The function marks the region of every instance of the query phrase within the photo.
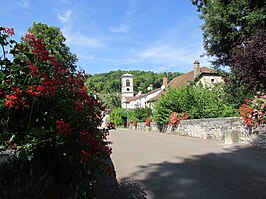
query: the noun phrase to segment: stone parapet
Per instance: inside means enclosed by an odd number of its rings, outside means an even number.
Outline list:
[[[266,148],[266,127],[254,128],[249,128],[242,125],[240,121],[239,117],[227,117],[225,118],[216,118],[200,119],[196,119],[182,120],[178,126],[174,128],[170,125],[158,125],[151,121],[150,128],[146,128],[145,123],[138,123],[136,129],[139,130],[147,131],[147,130],[155,132],[163,132],[175,134],[203,139],[210,139],[218,141],[226,144],[237,143],[246,143],[250,144],[254,146]]]

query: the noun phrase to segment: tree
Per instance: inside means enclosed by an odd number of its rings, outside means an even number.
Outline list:
[[[152,110],[149,108],[138,108],[134,110],[134,113],[136,114],[134,114],[137,120],[137,122],[145,122],[147,118],[151,117],[152,115]]]
[[[63,66],[68,67],[71,71],[72,69],[73,72],[76,67],[76,63],[78,60],[76,54],[74,54],[70,52],[70,48],[65,44],[66,39],[58,27],[49,26],[46,24],[39,23],[33,22],[32,27],[30,27],[27,31],[32,33],[39,39],[43,39],[46,44],[46,48],[48,49],[50,54],[63,64]]]
[[[126,111],[122,108],[114,108],[110,114],[110,121],[114,123],[116,126],[120,126],[124,124],[125,122],[126,115]]]
[[[110,94],[106,94],[102,95],[101,99],[100,100],[104,107],[108,109],[119,108],[121,107],[121,95],[117,93],[118,94],[112,93]]]
[[[258,91],[266,91],[266,26],[257,30],[254,35],[253,35],[242,43],[243,44],[239,45],[232,50],[231,58],[231,62],[233,63],[231,68],[232,72],[236,74],[236,78],[244,81],[247,86],[248,90],[252,89]]]
[[[202,26],[204,43],[204,47],[207,52],[206,55],[214,57],[213,63],[217,68],[220,66],[232,66],[231,62],[230,55],[231,50],[238,45],[242,44],[245,39],[250,37],[258,28],[266,24],[266,19],[265,15],[266,11],[266,0],[192,0],[192,3],[197,6],[197,11],[201,13],[200,18],[204,20],[204,24]]]
[[[126,73],[131,73],[134,77],[134,93],[136,94],[140,91],[144,92],[144,93],[148,92],[147,87],[151,84],[153,84],[153,89],[161,88],[159,87],[163,84],[163,79],[164,73],[155,73],[151,71],[141,71],[137,70],[131,71],[126,71],[119,70],[115,71],[111,71],[107,73],[102,73],[98,74],[90,75],[86,82],[87,89],[91,92],[93,92],[95,87],[96,87],[98,92],[102,94],[113,93],[120,93],[121,91],[121,76]],[[181,75],[183,73],[177,72],[169,72],[167,73],[168,77],[168,81],[170,81],[177,76]]]

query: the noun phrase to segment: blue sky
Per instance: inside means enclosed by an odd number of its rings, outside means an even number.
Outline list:
[[[25,34],[34,21],[43,23],[60,28],[66,38],[66,43],[70,48],[71,52],[77,54],[79,60],[77,64],[79,68],[83,69],[90,74],[101,73],[119,69],[124,70],[141,70],[159,72],[171,71],[176,72],[187,72],[193,70],[193,63],[196,59],[200,61],[201,65],[211,66],[206,57],[202,58],[200,56],[204,51],[202,45],[202,32],[199,26],[204,22],[199,19],[196,11],[196,7],[192,5],[190,0],[7,0],[0,0],[1,9],[0,26],[7,26],[15,28],[15,38],[18,42],[21,36]]]

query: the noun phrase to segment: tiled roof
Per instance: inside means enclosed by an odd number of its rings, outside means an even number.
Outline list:
[[[165,94],[165,91],[163,91],[159,93],[155,96],[147,101],[147,102],[151,102],[155,101],[161,97],[161,96]]]
[[[160,90],[161,90],[161,88],[157,88],[159,89],[156,89],[147,93],[139,95],[133,96],[135,97],[127,98],[126,96],[126,101],[129,102],[134,100],[139,99],[151,94]]]
[[[194,81],[192,80],[196,79],[203,74],[217,74],[217,72],[207,67],[201,67],[200,70],[199,74],[194,78],[194,71],[191,71],[182,75],[176,77],[171,81],[169,82],[168,86],[174,88],[179,88],[188,84],[189,81]]]

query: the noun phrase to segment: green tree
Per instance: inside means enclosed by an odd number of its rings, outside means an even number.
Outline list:
[[[121,106],[121,95],[117,93],[112,93],[110,94],[111,93],[102,95],[101,99],[100,100],[104,107],[108,109],[120,108]]]
[[[148,117],[152,116],[152,110],[149,108],[138,108],[134,110],[134,115],[136,118],[138,123],[139,122],[145,122],[147,118],[150,118]]]
[[[120,93],[121,91],[121,76],[126,73],[131,73],[134,77],[134,93],[136,94],[140,91],[144,92],[144,93],[148,92],[147,87],[151,84],[153,84],[153,88],[155,89],[160,88],[163,82],[162,78],[163,80],[164,73],[155,73],[151,71],[141,71],[137,70],[131,71],[126,71],[119,70],[115,71],[111,71],[107,73],[103,73],[91,75],[88,75],[88,80],[87,78],[86,85],[87,87],[90,92],[93,92],[95,87],[96,87],[98,92],[102,94],[113,93]],[[175,77],[180,75],[183,73],[175,72],[171,72],[167,73],[169,81],[170,81]]]
[[[242,43],[245,39],[250,37],[259,27],[265,25],[266,21],[266,0],[192,0],[192,3],[197,6],[197,9],[200,13],[200,18],[204,20],[204,24],[202,26],[204,43],[204,47],[207,52],[208,56],[214,57],[213,63],[216,67],[221,66],[231,66],[230,57],[230,53],[233,48]]]
[[[46,24],[33,22],[32,26],[27,31],[32,33],[37,37],[35,38],[40,38],[44,40],[46,44],[46,48],[48,49],[50,54],[52,55],[66,67],[73,71],[76,67],[76,63],[78,60],[76,55],[70,52],[70,48],[65,44],[66,39],[58,27],[50,26]]]
[[[122,108],[114,108],[110,114],[110,121],[114,123],[116,126],[120,126],[124,124],[126,116],[126,111]]]

